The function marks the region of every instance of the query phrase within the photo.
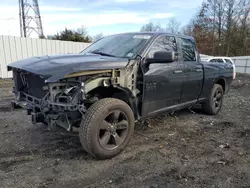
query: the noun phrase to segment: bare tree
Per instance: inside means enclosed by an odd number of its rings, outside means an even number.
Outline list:
[[[156,24],[152,23],[154,22],[149,22],[149,23],[142,26],[140,31],[143,32],[162,32],[165,30],[160,26],[162,25]]]
[[[81,35],[84,36],[88,35],[87,28],[86,27],[82,25],[81,27],[76,29],[76,32]]]
[[[92,37],[93,41],[94,42],[104,37],[103,33],[100,33],[96,34],[96,35]]]
[[[167,30],[168,32],[177,34],[180,33],[180,29],[181,23],[176,20],[175,18],[171,18],[168,22],[167,26]]]
[[[247,53],[247,45],[250,38],[249,36],[250,34],[250,20],[249,16],[250,12],[250,0],[243,0],[241,6],[241,10],[243,10],[243,12],[239,14],[238,14],[241,19],[240,22],[241,26],[240,31],[241,29],[240,36],[241,34],[241,39],[240,44],[242,47],[240,51],[240,53],[245,54]]]
[[[198,13],[192,20],[185,28],[185,32],[189,33],[196,38],[197,43],[199,48],[201,52],[210,55],[221,55],[225,56],[244,55],[248,55],[250,52],[250,15],[250,0],[205,0],[200,9]]]

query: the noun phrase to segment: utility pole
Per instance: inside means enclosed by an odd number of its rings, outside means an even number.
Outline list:
[[[33,32],[37,33],[39,37],[44,37],[43,29],[41,19],[38,2],[38,0],[19,0],[19,10],[20,28],[20,33],[22,37],[29,37]]]

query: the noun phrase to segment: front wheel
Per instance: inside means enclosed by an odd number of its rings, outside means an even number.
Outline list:
[[[203,111],[208,114],[211,115],[216,115],[220,110],[222,106],[223,102],[224,92],[222,86],[218,84],[215,84],[212,89],[209,95],[207,100],[203,105]]]
[[[134,115],[129,105],[122,101],[114,98],[106,98],[98,101],[91,106],[88,110],[85,117],[82,121],[80,126],[79,135],[81,143],[84,149],[89,153],[95,157],[99,159],[106,159],[111,158],[115,156],[121,152],[127,145],[133,133],[134,129]]]

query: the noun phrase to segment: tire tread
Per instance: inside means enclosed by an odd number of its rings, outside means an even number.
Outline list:
[[[217,114],[220,110],[220,108],[218,112],[214,112],[214,110],[212,108],[211,99],[211,95],[215,92],[213,91],[219,88],[223,91],[223,90],[222,86],[218,84],[214,84],[214,85],[211,90],[209,96],[209,97],[205,103],[204,103],[202,107],[204,112],[209,115],[213,115]]]
[[[90,150],[91,145],[90,140],[91,142],[91,132],[93,128],[92,122],[97,118],[98,114],[99,114],[105,109],[107,105],[111,104],[120,105],[127,105],[125,102],[115,98],[105,98],[98,101],[92,105],[90,107],[86,113],[85,115],[85,119],[83,120],[82,121],[79,129],[79,133],[80,141],[84,149],[90,154],[95,157],[97,156]]]

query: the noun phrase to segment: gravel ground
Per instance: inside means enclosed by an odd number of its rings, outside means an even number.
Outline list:
[[[35,126],[30,123],[30,117],[21,109],[11,112],[8,105],[12,96],[10,91],[12,86],[11,80],[0,80],[0,187],[46,188],[51,187],[56,188],[109,187],[149,187],[153,188],[170,187],[250,187],[250,76],[238,75],[237,79],[233,84],[231,91],[225,97],[223,110],[217,116],[207,116],[201,113],[199,109],[179,111],[172,115],[166,115],[150,119],[145,124],[137,123],[135,133],[127,148],[118,156],[109,160],[97,161],[83,150],[80,144],[77,133],[69,133],[59,129],[53,132],[48,132],[46,126],[39,124]]]

